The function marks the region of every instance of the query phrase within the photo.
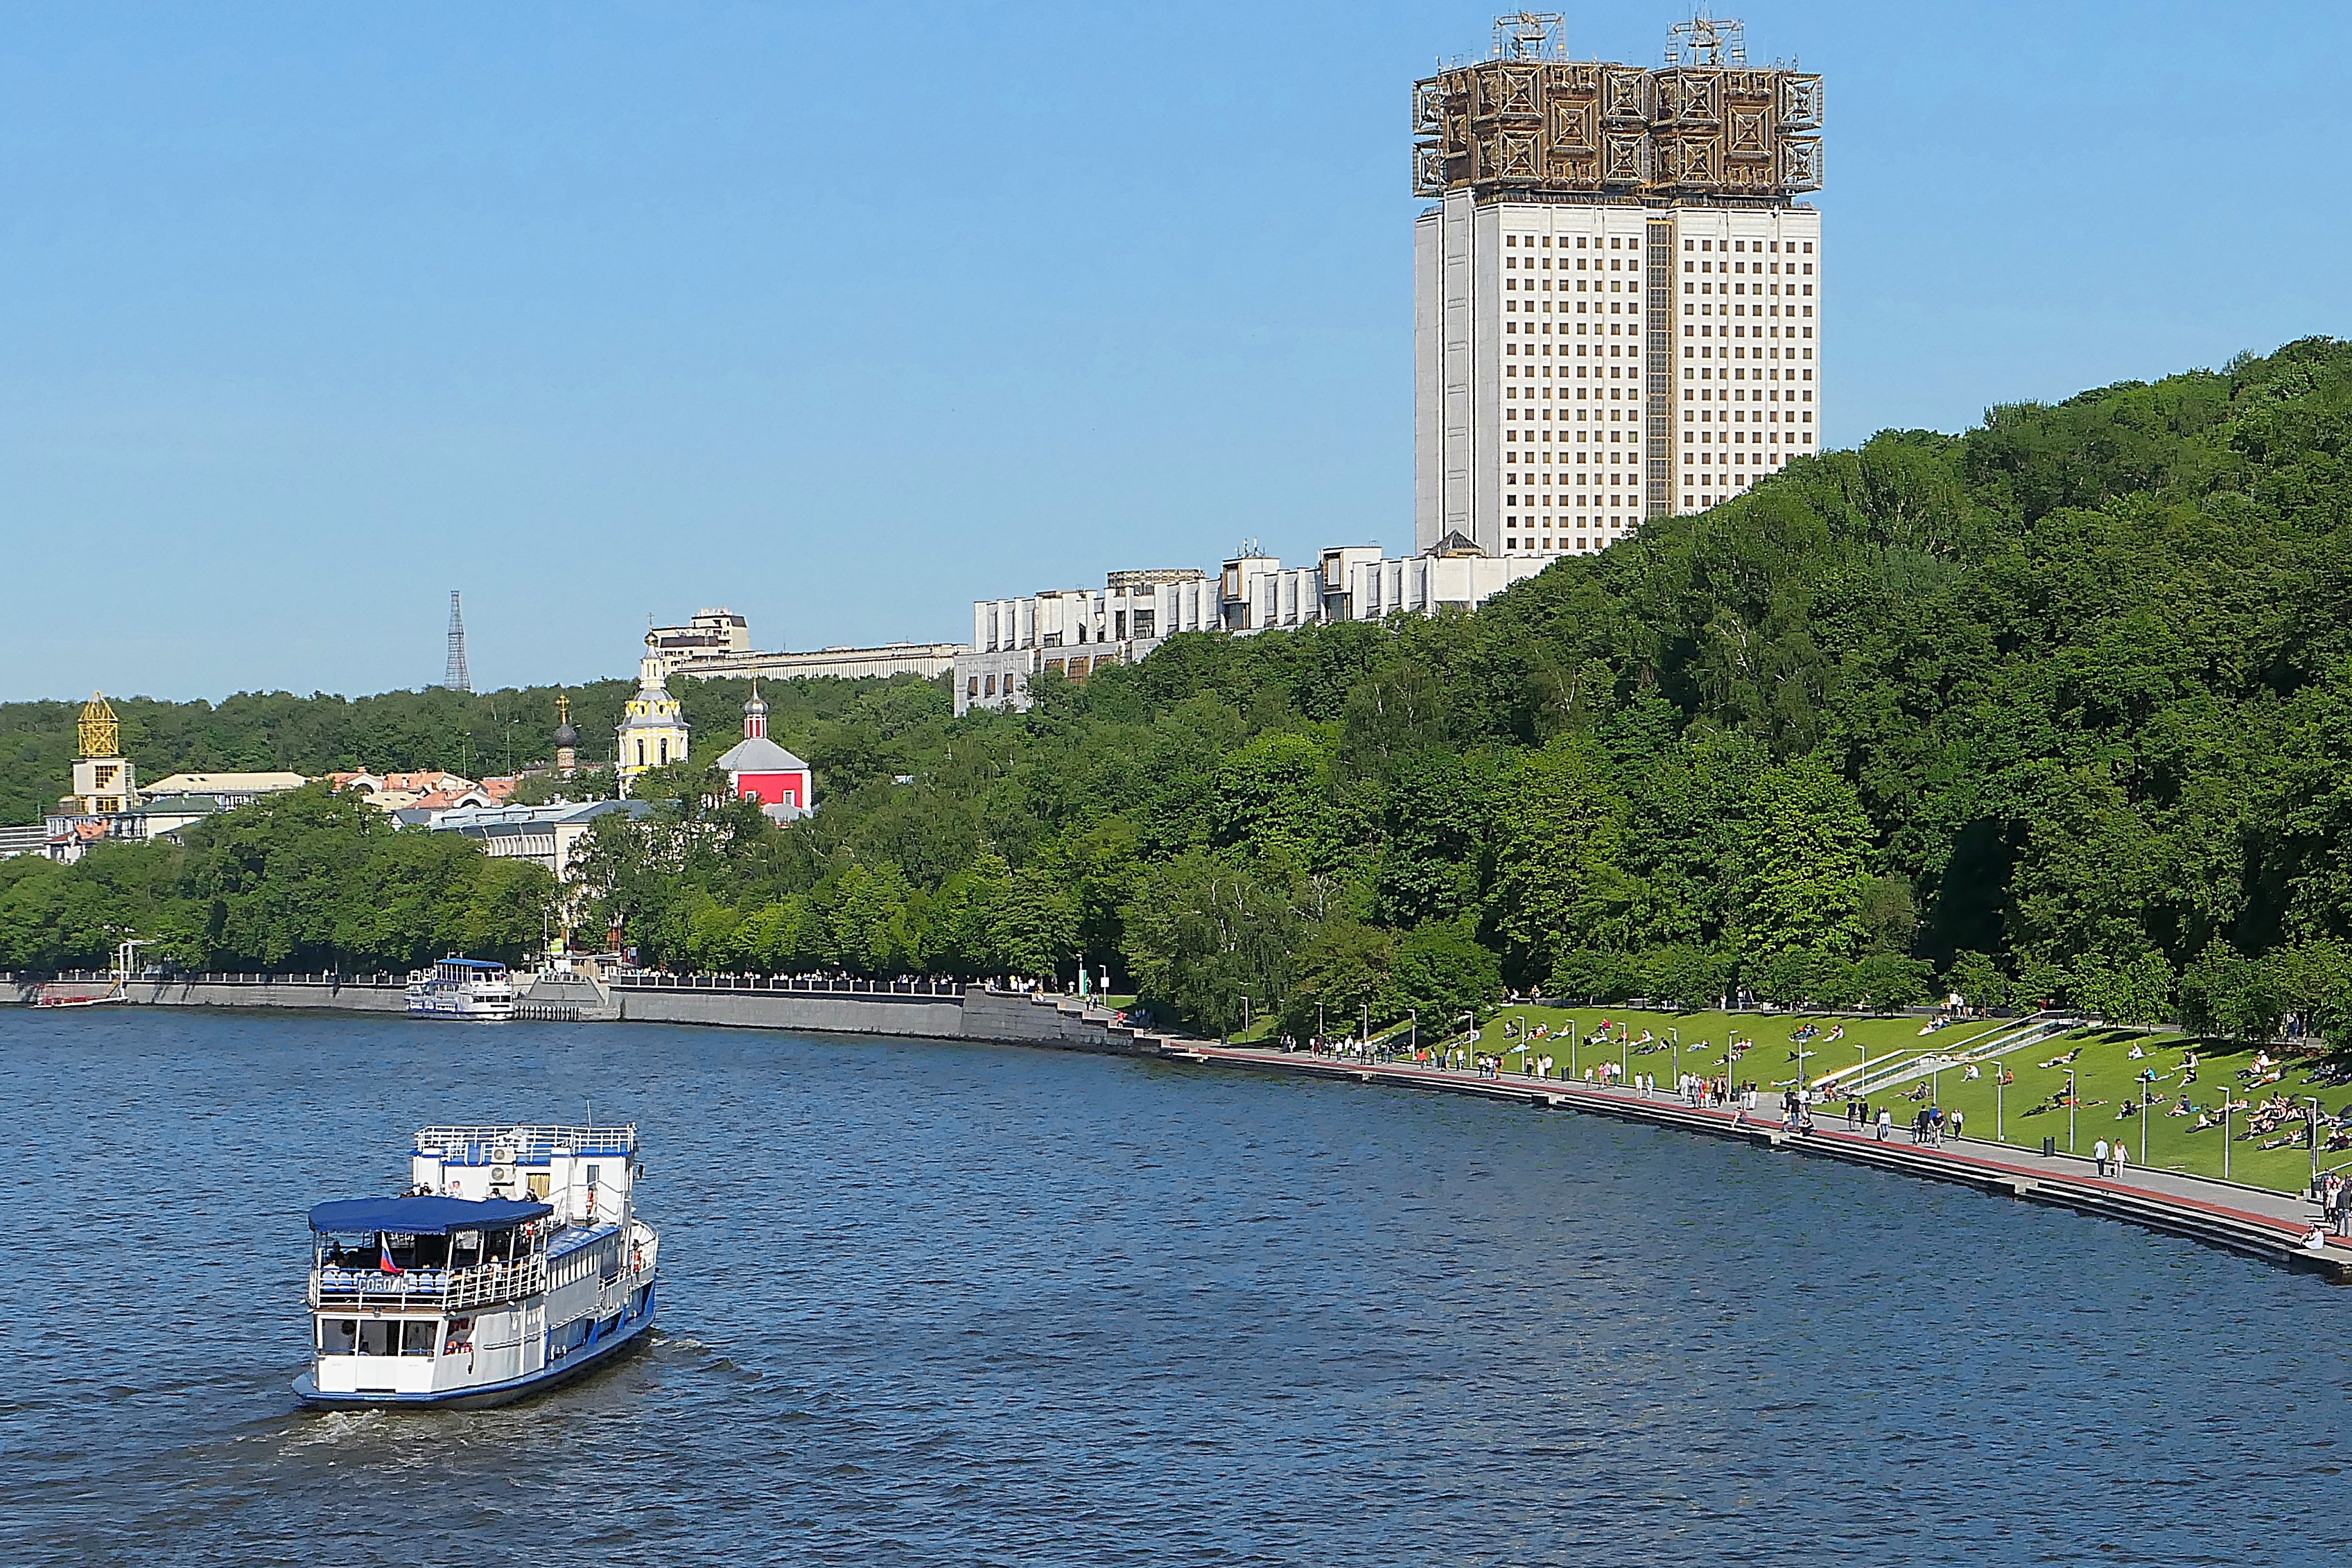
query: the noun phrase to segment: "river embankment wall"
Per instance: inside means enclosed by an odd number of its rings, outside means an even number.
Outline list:
[[[730,977],[646,976],[597,987],[579,979],[557,986],[533,985],[522,999],[524,1015],[585,1022],[637,1022],[946,1040],[963,1039],[1127,1054],[1156,1050],[1158,1039],[1122,1025],[1111,1011],[1056,994],[1008,992],[944,984],[788,983]],[[404,983],[390,977],[356,980],[331,975],[252,975],[135,979],[121,987],[124,1005],[398,1014],[405,1010]],[[0,1001],[31,1005],[45,995],[51,1000],[99,999],[114,994],[113,981],[96,977],[16,981],[0,982]]]
[[[122,1000],[129,1005],[399,1014],[405,1009],[404,983],[358,981],[328,976],[285,976],[254,975],[229,979],[187,978],[131,980],[121,986]],[[98,999],[112,994],[116,985],[109,979],[68,979],[45,982],[17,982],[0,988],[0,1001],[31,1005],[44,994],[56,999]]]

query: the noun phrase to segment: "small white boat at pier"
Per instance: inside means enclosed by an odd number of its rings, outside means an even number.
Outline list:
[[[509,1403],[589,1371],[640,1342],[656,1315],[657,1234],[634,1213],[634,1185],[642,1173],[635,1126],[432,1126],[417,1132],[406,1194],[324,1202],[310,1211],[314,1252],[309,1287],[314,1357],[293,1388],[304,1404],[332,1408],[390,1406],[481,1407]]]
[[[515,1016],[516,994],[511,977],[504,963],[453,956],[438,962],[431,971],[412,972],[405,990],[405,1010],[409,1016],[476,1021],[506,1021]]]

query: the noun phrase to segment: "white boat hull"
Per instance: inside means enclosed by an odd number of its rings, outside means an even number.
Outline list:
[[[294,1381],[293,1391],[303,1404],[313,1408],[346,1410],[373,1408],[483,1409],[507,1405],[546,1392],[616,1361],[638,1347],[653,1325],[658,1292],[649,1290],[641,1314],[625,1315],[619,1326],[608,1336],[539,1370],[493,1384],[414,1392],[322,1392],[312,1373],[305,1373]]]

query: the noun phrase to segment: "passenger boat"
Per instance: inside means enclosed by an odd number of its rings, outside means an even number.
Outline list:
[[[485,1407],[519,1400],[611,1361],[641,1341],[656,1316],[657,1234],[634,1213],[634,1189],[642,1173],[634,1123],[618,1126],[431,1126],[417,1132],[411,1158],[411,1188],[400,1196],[323,1202],[309,1213],[314,1254],[309,1286],[313,1360],[293,1388],[307,1405],[346,1409],[383,1406]]]
[[[514,1017],[516,994],[509,973],[503,963],[452,956],[438,962],[431,971],[412,972],[405,991],[405,1010],[409,1016],[478,1021],[504,1021]]]

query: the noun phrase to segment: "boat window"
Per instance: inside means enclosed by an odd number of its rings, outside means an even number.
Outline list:
[[[319,1348],[323,1354],[347,1355],[354,1353],[358,1320],[346,1318],[326,1318],[319,1320]]]
[[[488,1236],[488,1257],[498,1261],[507,1261],[511,1259],[514,1250],[514,1233],[512,1228],[489,1232]]]
[[[432,1320],[411,1320],[403,1324],[400,1344],[400,1354],[406,1356],[431,1356],[434,1352],[436,1334],[436,1322]]]
[[[364,1356],[387,1356],[395,1353],[399,1320],[372,1320],[360,1322],[358,1336],[358,1353]]]
[[[551,1189],[551,1173],[546,1172],[537,1172],[527,1174],[526,1189],[530,1199],[537,1201],[546,1201]]]
[[[451,1248],[449,1262],[451,1267],[459,1268],[474,1267],[481,1261],[483,1247],[483,1237],[480,1230],[455,1232],[450,1237]]]

